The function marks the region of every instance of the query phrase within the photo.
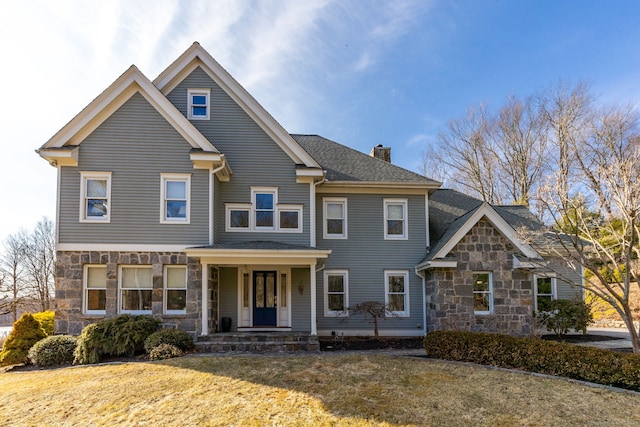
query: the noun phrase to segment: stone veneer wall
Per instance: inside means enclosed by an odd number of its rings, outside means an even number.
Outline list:
[[[449,255],[454,256],[458,261],[458,268],[439,268],[428,271],[426,278],[427,312],[427,332],[444,329],[506,333],[514,335],[529,335],[532,331],[532,323],[533,297],[531,273],[525,270],[513,270],[513,256],[516,251],[514,246],[483,217],[455,247]],[[493,313],[489,315],[475,315],[473,307],[473,273],[479,271],[492,271],[493,287]]]
[[[56,308],[55,329],[56,333],[78,335],[85,326],[101,319],[117,316],[118,267],[124,265],[151,265],[153,272],[152,315],[162,321],[166,327],[177,327],[195,335],[201,332],[201,283],[202,273],[199,259],[187,257],[185,253],[173,252],[128,252],[106,251],[58,251],[55,276],[56,288]],[[163,277],[165,265],[187,265],[187,298],[185,315],[163,315]],[[106,315],[88,315],[83,313],[83,271],[86,264],[93,265],[107,265]]]

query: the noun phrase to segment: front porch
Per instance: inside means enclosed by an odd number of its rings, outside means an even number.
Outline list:
[[[258,353],[279,353],[302,352],[320,352],[320,346],[317,335],[313,335],[305,332],[231,332],[227,333],[219,333],[198,337],[196,344],[197,352],[204,353],[222,353],[235,352]]]

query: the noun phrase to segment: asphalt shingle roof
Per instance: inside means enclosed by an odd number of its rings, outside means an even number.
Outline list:
[[[290,135],[327,171],[326,181],[383,182],[399,182],[416,183],[437,187],[440,183],[413,172],[363,153],[317,135],[301,135],[294,134]]]

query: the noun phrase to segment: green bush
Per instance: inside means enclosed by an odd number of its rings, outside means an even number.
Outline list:
[[[193,337],[185,331],[178,329],[172,329],[164,328],[166,329],[161,329],[153,333],[145,340],[144,345],[146,352],[150,353],[156,347],[162,344],[169,344],[173,345],[184,352],[190,351],[195,347]]]
[[[541,311],[535,314],[540,319],[540,324],[546,327],[548,331],[552,331],[559,336],[564,335],[571,329],[586,333],[587,327],[593,321],[593,317],[591,313],[591,307],[583,301],[577,300],[570,300],[558,299],[545,302],[544,307],[540,307]]]
[[[36,320],[39,321],[46,334],[49,336],[54,335],[54,328],[55,312],[51,310],[46,310],[46,311],[34,313],[33,315]]]
[[[171,358],[183,356],[184,352],[177,347],[171,344],[165,344],[161,344],[155,347],[150,351],[149,355],[151,360],[163,360]]]
[[[76,338],[68,335],[52,335],[38,342],[32,346],[28,353],[28,357],[32,363],[38,366],[51,366],[72,363],[74,359],[74,354],[77,344]]]
[[[5,365],[20,364],[22,363],[29,364],[28,353],[29,349],[37,342],[43,339],[47,336],[40,323],[34,317],[31,313],[24,313],[13,325],[12,330],[4,343],[2,351],[0,353],[0,364]]]
[[[160,328],[160,321],[148,316],[122,315],[114,318],[101,320],[84,328],[78,339],[78,345],[76,349],[74,363],[82,364],[97,363],[104,357],[133,356],[144,352],[144,343],[147,337]]]
[[[427,334],[425,338],[425,349],[428,357],[447,360],[460,361],[547,374],[640,391],[640,355],[620,353],[591,347],[578,346],[561,342],[544,341],[538,338],[520,338],[497,334],[454,331],[438,331]]]

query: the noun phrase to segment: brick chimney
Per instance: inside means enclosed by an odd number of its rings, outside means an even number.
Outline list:
[[[382,144],[378,144],[377,146],[373,147],[369,155],[378,159],[382,160],[386,162],[391,163],[391,148],[389,147],[383,147]]]

